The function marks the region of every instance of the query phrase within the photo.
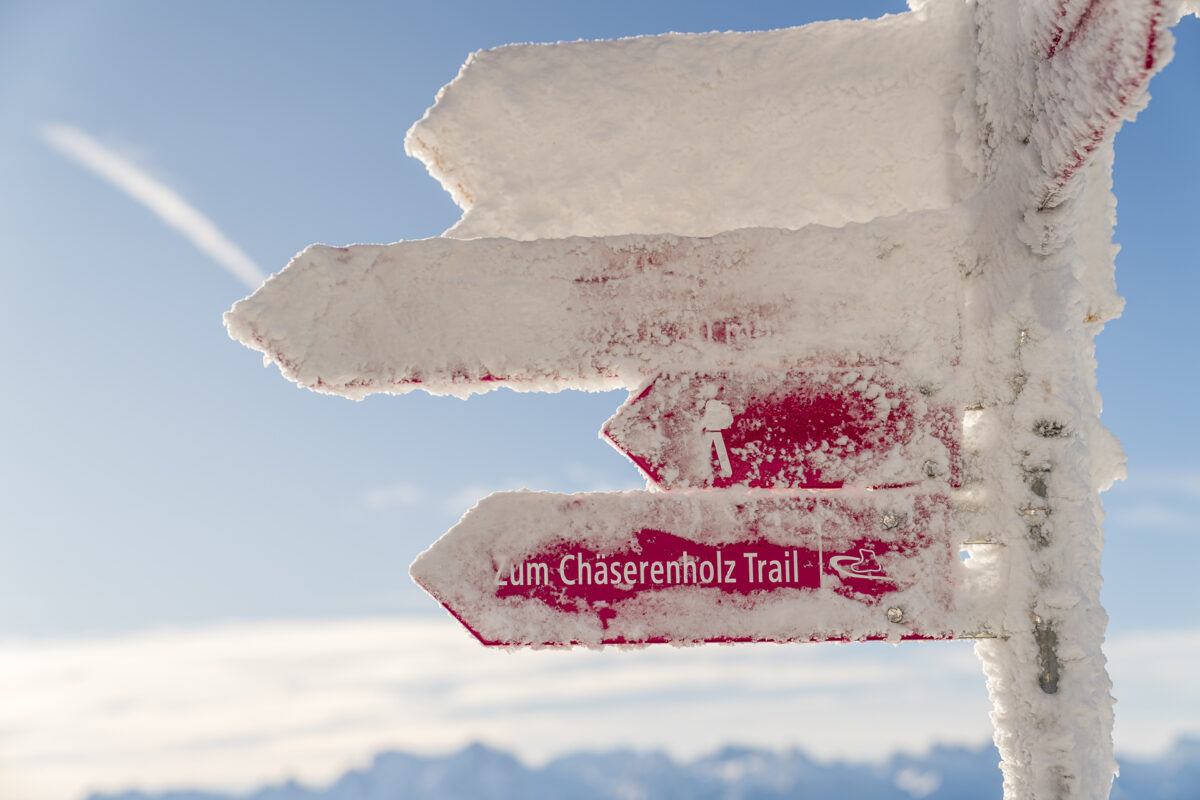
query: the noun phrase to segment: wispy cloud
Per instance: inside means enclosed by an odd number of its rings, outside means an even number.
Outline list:
[[[452,492],[443,502],[443,509],[447,514],[458,515],[464,514],[485,497],[495,492],[508,491],[514,491],[535,486],[538,483],[516,479],[511,479],[503,484],[491,485],[476,484],[466,486]]]
[[[1146,469],[1131,468],[1127,483],[1134,491],[1154,490],[1176,494],[1196,500],[1200,500],[1200,473],[1193,468],[1175,469],[1158,468]]]
[[[247,790],[285,775],[320,783],[390,747],[428,753],[457,748],[475,739],[506,748],[534,762],[568,750],[625,747],[662,749],[687,758],[734,741],[776,749],[799,746],[820,757],[880,758],[898,749],[920,751],[937,741],[979,743],[990,737],[989,706],[980,668],[967,642],[911,645],[654,647],[636,651],[497,651],[480,647],[448,617],[229,625],[94,639],[0,643],[0,787],[31,800],[76,796],[84,790],[208,786]],[[1107,646],[1118,698],[1118,749],[1148,754],[1165,747],[1181,732],[1197,732],[1192,713],[1200,698],[1192,667],[1200,656],[1200,629],[1118,637]]]
[[[380,510],[397,507],[411,507],[419,504],[425,499],[425,493],[420,487],[410,484],[401,483],[388,486],[370,488],[363,492],[362,499],[367,508],[374,510]]]
[[[664,749],[683,757],[711,751],[730,740],[776,748],[801,745],[822,756],[881,757],[896,748],[921,749],[938,740],[981,742],[989,735],[985,686],[969,645],[933,645],[928,648],[754,646],[644,649],[639,651],[499,651],[483,648],[447,617],[413,619],[247,624],[86,640],[0,644],[0,776],[0,786],[18,779],[28,800],[74,797],[83,790],[209,786],[246,790],[282,775],[322,783],[386,748],[443,753],[477,739],[506,748],[533,762],[573,749],[631,747]]]
[[[554,476],[539,476],[511,477],[504,481],[494,484],[473,484],[455,490],[446,497],[443,507],[447,513],[462,514],[469,510],[480,500],[494,492],[528,489],[536,491],[571,492],[605,492],[639,490],[645,489],[645,481],[632,476],[623,482],[614,482],[605,474],[578,463],[568,464],[564,472]]]
[[[40,127],[40,135],[55,150],[106,181],[142,204],[169,226],[183,235],[198,249],[251,289],[257,288],[265,278],[265,274],[252,259],[218,229],[216,225],[175,191],[107,148],[79,129],[63,124],[45,124]]]
[[[1106,515],[1106,527],[1110,532],[1126,529],[1147,533],[1195,534],[1200,532],[1200,474],[1191,469],[1159,469],[1132,470],[1128,481],[1118,484],[1104,496]]]

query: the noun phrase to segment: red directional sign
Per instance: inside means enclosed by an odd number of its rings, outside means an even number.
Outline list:
[[[412,565],[412,576],[486,645],[632,644],[662,642],[795,641],[948,638],[979,627],[966,610],[954,607],[963,570],[950,534],[950,504],[946,495],[913,489],[778,492],[732,489],[719,492],[634,492],[567,496],[532,492],[499,493],[486,498]]]
[[[953,407],[932,397],[934,389],[911,390],[873,364],[853,367],[813,367],[806,370],[662,374],[630,398],[606,424],[602,433],[652,480],[665,488],[836,488],[849,485],[879,488],[910,485],[932,477],[958,484],[959,461],[958,424]]]

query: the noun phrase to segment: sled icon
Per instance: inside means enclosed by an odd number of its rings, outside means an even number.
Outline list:
[[[830,558],[828,562],[841,578],[853,578],[885,581],[889,579],[887,575],[879,563],[873,549],[869,547],[859,548],[858,555],[843,555]]]

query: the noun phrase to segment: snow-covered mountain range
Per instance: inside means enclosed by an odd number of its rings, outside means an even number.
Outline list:
[[[450,755],[432,758],[390,751],[376,756],[368,768],[350,771],[327,787],[310,787],[292,783],[269,786],[245,795],[190,791],[147,794],[137,791],[116,795],[92,795],[88,800],[532,800],[539,798],[582,800],[780,800],[799,797],[805,800],[985,800],[1002,797],[998,755],[993,748],[936,747],[922,756],[896,755],[880,765],[848,762],[818,763],[799,750],[780,753],[734,746],[690,762],[678,762],[662,754],[627,751],[569,754],[538,768],[529,768],[507,753],[476,744]],[[1122,772],[1112,791],[1112,800],[1194,800],[1200,797],[1200,739],[1183,739],[1161,758],[1150,760],[1120,759]]]

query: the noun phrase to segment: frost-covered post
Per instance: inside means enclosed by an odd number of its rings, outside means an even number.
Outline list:
[[[1099,603],[1101,532],[1098,494],[1123,470],[1119,445],[1099,424],[1092,337],[1121,310],[1113,280],[1111,138],[1144,101],[1147,81],[1167,61],[1179,3],[1166,0],[910,0],[909,14],[756,33],[681,35],[505,48],[474,54],[405,142],[464,208],[463,219],[441,237],[388,245],[312,246],[225,316],[231,335],[264,354],[303,387],[357,399],[374,392],[471,395],[505,386],[521,391],[627,388],[631,397],[602,431],[661,491],[569,495],[503,491],[485,499],[414,563],[412,575],[486,644],[508,646],[951,638],[980,638],[1008,799],[1105,798],[1113,777],[1111,697],[1101,649],[1106,617]]]
[[[1171,57],[1168,25],[1178,18],[1177,9],[1157,0],[1083,0],[1054,2],[979,2],[973,14],[980,48],[970,90],[977,114],[962,116],[978,145],[981,186],[976,197],[978,258],[970,273],[965,363],[971,365],[975,403],[965,418],[973,439],[972,522],[1005,544],[1000,561],[1007,572],[1006,638],[976,644],[988,678],[1007,798],[1107,798],[1113,777],[1111,687],[1101,649],[1107,617],[1099,602],[1102,511],[1098,494],[1124,473],[1124,458],[1114,437],[1100,424],[1093,358],[1095,334],[1122,309],[1113,280],[1115,201],[1111,193],[1112,140],[1117,128],[1144,104],[1147,81]]]

